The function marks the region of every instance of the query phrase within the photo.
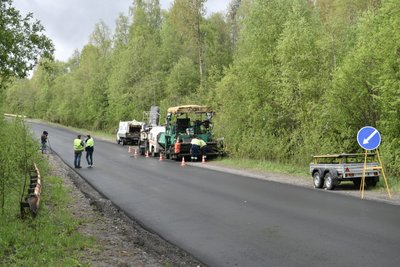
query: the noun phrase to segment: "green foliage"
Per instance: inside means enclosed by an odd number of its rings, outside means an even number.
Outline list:
[[[19,200],[16,202],[10,202],[10,199],[8,195],[22,195],[26,179],[33,162],[37,161],[38,157],[39,145],[33,138],[21,119],[16,118],[12,123],[8,123],[3,120],[0,120],[0,196],[0,210],[3,215],[9,205],[19,207]]]
[[[3,83],[7,81],[11,76],[25,77],[30,70],[36,65],[40,57],[51,57],[54,49],[52,43],[43,33],[44,29],[39,21],[34,21],[31,13],[22,18],[21,14],[12,5],[12,0],[5,0],[0,2],[0,59],[0,89],[3,89]]]
[[[80,266],[84,265],[80,257],[83,250],[93,248],[95,245],[92,239],[83,236],[76,230],[83,222],[72,217],[68,209],[69,198],[67,190],[63,187],[61,178],[47,176],[42,191],[42,198],[39,215],[34,219],[29,217],[23,220],[14,215],[19,210],[9,206],[7,210],[10,216],[0,216],[0,266]],[[19,200],[19,194],[13,194],[8,196],[8,198],[18,204]]]
[[[227,14],[205,14],[204,0],[175,0],[169,10],[161,11],[159,0],[140,0],[133,3],[130,17],[119,15],[113,39],[106,25],[101,22],[96,25],[89,42],[81,52],[75,52],[67,63],[44,61],[37,68],[31,81],[15,81],[6,93],[7,111],[43,118],[69,125],[112,132],[120,120],[143,119],[143,111],[147,111],[151,105],[160,105],[162,115],[168,107],[183,104],[203,104],[212,106],[216,111],[214,127],[217,136],[224,136],[229,153],[236,157],[307,165],[312,154],[350,152],[360,151],[355,139],[358,129],[366,125],[376,126],[381,130],[383,139],[381,148],[390,174],[395,175],[400,169],[400,135],[399,34],[399,2],[395,0],[320,0],[316,1],[296,0],[232,0]]]
[[[93,248],[94,244],[92,240],[79,234],[76,229],[83,222],[73,218],[68,209],[70,199],[61,179],[59,178],[46,176],[48,166],[41,156],[38,141],[33,138],[30,131],[21,119],[17,118],[10,123],[0,119],[0,245],[0,266],[76,266],[82,264],[79,257],[83,249]],[[21,197],[26,196],[27,190],[25,183],[28,179],[29,170],[32,168],[33,162],[37,164],[41,174],[45,178],[43,183],[39,214],[35,219],[29,216],[24,220],[19,217]]]

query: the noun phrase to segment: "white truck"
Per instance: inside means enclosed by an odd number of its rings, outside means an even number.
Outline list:
[[[158,142],[158,138],[160,134],[165,132],[165,126],[153,126],[149,132],[148,137],[148,151],[153,157],[158,156],[162,148]]]
[[[376,162],[374,153],[370,153],[365,156],[365,154],[351,154],[341,153],[343,154],[319,155],[313,157],[313,161],[310,165],[310,173],[313,178],[313,183],[315,188],[322,188],[324,187],[328,190],[332,190],[343,181],[352,181],[355,187],[360,188],[361,180],[363,176],[364,168],[365,166],[365,185],[373,187],[379,182],[380,168],[378,162]]]
[[[138,143],[140,139],[140,134],[142,127],[145,123],[134,120],[131,120],[133,121],[120,121],[119,123],[119,127],[116,136],[116,143],[124,145],[128,144],[133,145],[138,145]]]
[[[158,137],[161,132],[165,132],[165,126],[159,125],[160,109],[158,106],[152,106],[149,112],[144,112],[144,117],[148,117],[148,124],[143,125],[141,130],[141,134],[139,144],[139,150],[142,155],[145,155],[146,152],[150,154],[154,157],[160,153],[161,146],[157,142]]]

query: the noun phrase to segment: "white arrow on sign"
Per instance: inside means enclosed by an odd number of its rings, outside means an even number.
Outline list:
[[[375,131],[370,134],[366,139],[365,137],[363,143],[364,145],[369,143],[369,142],[373,137],[375,135],[379,132],[375,129]]]

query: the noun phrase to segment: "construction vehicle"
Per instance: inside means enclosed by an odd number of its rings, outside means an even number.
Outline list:
[[[364,174],[366,187],[367,186],[375,187],[380,178],[379,165],[375,158],[375,153],[363,154],[351,154],[341,153],[343,154],[318,155],[313,157],[313,161],[310,165],[310,173],[313,178],[313,183],[315,188],[322,188],[324,187],[328,190],[332,190],[343,181],[352,181],[355,187],[359,188],[361,184],[361,180]]]
[[[139,148],[141,155],[145,155],[147,153],[154,157],[158,155],[160,151],[161,147],[156,140],[161,132],[165,132],[165,127],[160,125],[159,126],[160,108],[157,106],[152,106],[149,112],[144,112],[144,117],[148,117],[148,123],[144,124],[142,127],[140,135]]]
[[[140,134],[142,127],[145,123],[134,120],[131,120],[133,121],[120,121],[118,130],[116,136],[116,141],[118,144],[122,143],[122,145],[138,145],[140,138]]]
[[[149,132],[148,137],[148,154],[149,152],[151,156],[154,157],[158,156],[162,149],[162,146],[158,143],[158,139],[161,134],[165,133],[166,127],[164,126],[153,126]]]
[[[211,108],[207,106],[191,105],[185,105],[181,106],[171,107],[167,109],[167,116],[165,126],[165,132],[159,134],[158,141],[162,148],[162,152],[165,158],[168,158],[178,160],[191,155],[191,140],[196,137],[206,142],[207,146],[207,150],[202,152],[204,156],[217,156],[223,154],[223,145],[222,140],[215,140],[212,131],[213,126],[211,121],[214,114]]]

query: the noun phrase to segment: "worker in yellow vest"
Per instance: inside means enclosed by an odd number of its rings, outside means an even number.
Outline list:
[[[88,165],[89,168],[92,168],[93,166],[93,159],[94,143],[94,139],[89,135],[87,135],[87,139],[85,140],[85,144],[86,158]]]
[[[82,153],[84,149],[84,143],[81,139],[81,135],[77,135],[77,136],[76,140],[75,138],[73,143],[74,147],[74,167],[77,168],[81,168],[80,164],[81,158]]]
[[[191,161],[197,161],[201,150],[202,152],[203,150],[206,146],[206,142],[203,140],[199,138],[194,137],[191,141]]]

